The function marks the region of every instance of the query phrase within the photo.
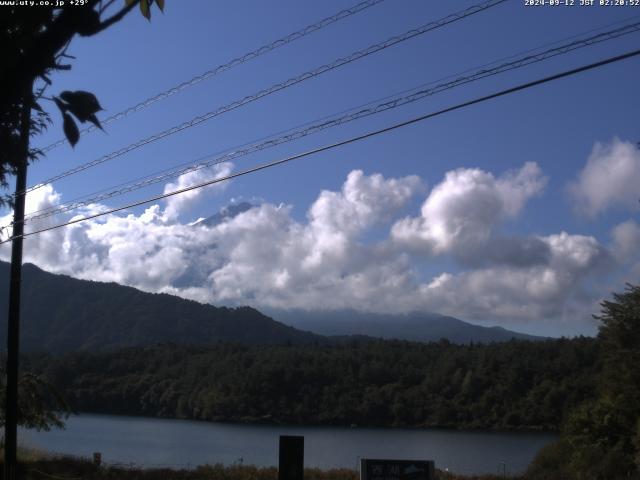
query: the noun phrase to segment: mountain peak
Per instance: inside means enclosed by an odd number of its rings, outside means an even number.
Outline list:
[[[237,216],[238,215],[247,211],[256,206],[247,202],[239,202],[241,203],[231,204],[224,207],[217,213],[209,217],[199,220],[192,225],[206,226],[209,227],[214,227],[224,222]]]

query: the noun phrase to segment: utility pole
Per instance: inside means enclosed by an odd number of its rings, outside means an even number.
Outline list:
[[[9,292],[9,301],[7,347],[6,380],[5,429],[5,480],[15,480],[17,476],[17,437],[19,342],[21,284],[23,242],[27,168],[29,156],[29,140],[31,123],[32,88],[34,83],[30,82],[23,95],[21,113],[19,158],[17,164],[11,258]]]

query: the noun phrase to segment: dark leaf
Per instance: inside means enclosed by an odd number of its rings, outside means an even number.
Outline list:
[[[52,83],[49,77],[48,76],[43,74],[41,77],[48,85],[52,85]]]
[[[157,4],[159,9],[163,12],[164,12],[165,0],[156,0],[156,4]]]
[[[100,26],[100,16],[99,12],[90,8],[85,8],[87,9],[83,9],[83,18],[77,24],[76,31],[82,36],[90,36],[95,34],[99,30]]]
[[[66,138],[73,147],[78,142],[79,138],[79,131],[77,125],[73,119],[68,113],[64,113],[63,116],[64,120],[63,124],[63,128]]]
[[[28,153],[30,159],[34,160],[44,155],[44,153],[41,149],[37,148],[32,148],[31,150],[30,148],[29,155]]]
[[[98,128],[104,131],[104,130],[98,119],[95,115],[96,114],[93,114],[88,117],[88,121],[89,121],[95,125]]]
[[[86,91],[77,90],[75,91],[65,91],[60,94],[60,98],[64,100],[69,103],[79,102],[85,105],[95,113],[98,111],[102,110],[102,108],[94,94]]]
[[[148,0],[140,0],[140,9],[144,17],[148,20],[150,20],[151,15],[150,6]]]
[[[55,67],[58,70],[71,70],[72,66],[69,64],[56,64]]]
[[[67,102],[67,109],[77,117],[79,121],[83,122],[90,121],[90,117],[102,109],[96,97],[92,93],[84,91],[65,91],[60,94],[60,98]]]
[[[32,108],[38,111],[38,112],[45,113],[41,106],[40,106],[38,102],[34,101],[33,100],[32,107]]]

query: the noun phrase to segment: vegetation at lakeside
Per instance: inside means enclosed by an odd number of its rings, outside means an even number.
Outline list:
[[[600,346],[601,368],[595,382],[595,394],[584,400],[569,416],[563,424],[560,439],[555,443],[544,448],[538,455],[528,472],[531,479],[536,480],[563,479],[572,480],[640,479],[640,286],[628,285],[624,293],[614,294],[612,301],[603,301],[601,314],[598,318],[601,323],[597,340]]]
[[[227,344],[208,347],[189,347],[170,345],[139,347],[100,353],[76,352],[58,356],[32,355],[25,358],[22,366],[41,375],[65,396],[73,410],[88,412],[153,416],[217,421],[331,425],[432,427],[487,429],[558,429],[569,413],[585,400],[593,397],[598,366],[598,344],[593,338],[579,338],[537,342],[515,341],[497,344],[454,345],[447,341],[425,344],[396,341],[354,342],[332,346],[309,346],[251,347]]]
[[[276,467],[257,467],[249,465],[240,465],[224,466],[220,464],[199,466],[192,470],[179,470],[166,468],[160,469],[147,469],[111,466],[97,467],[89,460],[75,457],[48,457],[27,451],[27,455],[22,457],[20,464],[20,477],[24,480],[40,480],[44,478],[98,480],[252,480],[278,480],[278,471]],[[359,472],[351,469],[337,469],[323,470],[316,468],[305,468],[304,475],[305,480],[359,480]],[[498,480],[504,477],[496,475],[474,475],[470,476],[458,475],[436,470],[436,480]],[[508,477],[515,480],[523,477]],[[0,462],[0,469],[4,466]]]

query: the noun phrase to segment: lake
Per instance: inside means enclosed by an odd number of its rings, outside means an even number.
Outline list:
[[[84,414],[68,418],[66,430],[40,432],[19,430],[19,443],[48,451],[89,457],[94,452],[101,452],[104,464],[134,464],[138,466],[188,468],[207,463],[241,463],[262,466],[276,466],[278,461],[278,435],[303,435],[305,439],[305,466],[327,468],[343,467],[357,469],[360,457],[435,460],[436,467],[459,473],[502,473],[504,461],[507,473],[517,473],[524,470],[541,448],[558,437],[550,433],[516,433],[437,430],[325,427],[265,426],[213,423],[193,421],[105,415]]]

